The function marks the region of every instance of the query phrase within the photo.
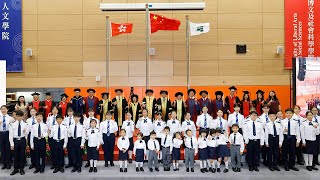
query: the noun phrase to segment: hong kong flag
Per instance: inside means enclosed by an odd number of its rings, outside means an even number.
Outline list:
[[[115,36],[125,33],[132,33],[133,24],[131,23],[122,23],[124,24],[111,23],[111,27],[112,31],[111,35],[112,37]]]
[[[151,29],[151,33],[154,33],[158,31],[159,30],[179,30],[179,27],[181,23],[178,19],[174,19],[168,18],[164,16],[156,14],[150,13],[150,19]]]

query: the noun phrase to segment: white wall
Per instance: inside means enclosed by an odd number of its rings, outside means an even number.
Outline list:
[[[0,60],[0,105],[5,105],[6,103],[6,61],[4,60]]]

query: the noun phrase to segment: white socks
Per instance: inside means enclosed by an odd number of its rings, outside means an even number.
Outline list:
[[[221,162],[217,161],[217,168],[220,168],[220,163]]]
[[[143,167],[143,162],[136,162],[136,167],[138,168],[139,167]],[[125,167],[127,167],[127,161],[125,161]]]
[[[200,163],[200,167],[201,169],[206,168],[206,160],[201,160]]]
[[[88,161],[90,162],[90,167],[93,167],[93,160]]]
[[[136,168],[138,168],[140,163],[138,162],[136,162]]]
[[[93,167],[97,167],[97,160],[93,160]]]
[[[123,161],[119,161],[120,168],[123,168]]]
[[[303,154],[304,159],[306,167],[307,166],[312,166],[313,160],[313,155],[311,154]]]
[[[129,159],[132,159],[132,156],[133,152],[132,151],[128,151],[129,157]]]
[[[225,168],[228,169],[228,160],[226,160],[225,163]]]
[[[124,160],[124,165],[126,169],[127,167],[127,161],[128,163],[127,159],[125,162]]]

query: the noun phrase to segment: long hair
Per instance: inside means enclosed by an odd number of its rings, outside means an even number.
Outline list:
[[[19,99],[22,97],[24,98],[24,101],[22,102],[24,105],[25,107],[26,103],[25,98],[24,96],[19,96],[18,99],[18,105],[20,106],[21,103]]]
[[[269,93],[269,100],[273,99],[272,98],[270,95],[270,92],[273,92],[274,94],[273,100],[278,101],[278,99],[274,90],[271,90]]]
[[[260,93],[258,93],[256,96],[256,100],[259,101],[259,99],[258,94],[261,94],[262,98],[261,96],[261,101],[265,100],[264,99],[264,94]]]
[[[243,98],[242,101],[245,101],[245,95],[247,94],[243,94]],[[250,97],[248,93],[248,97],[247,101],[250,101]]]

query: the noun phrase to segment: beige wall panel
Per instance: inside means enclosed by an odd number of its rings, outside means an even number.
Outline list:
[[[173,76],[173,61],[151,61],[150,64],[150,76],[157,76],[164,77],[169,76],[169,77]]]
[[[146,59],[146,55],[145,51],[146,49],[145,45],[132,45],[128,46],[128,55],[129,61],[145,61]]]
[[[169,77],[150,77],[150,86],[176,86],[176,85],[173,81],[173,77],[171,76]]]
[[[129,65],[128,61],[111,61],[110,64],[110,76],[116,76],[114,77],[120,76],[118,77],[128,76],[129,73],[128,68],[128,63]]]
[[[82,78],[78,77],[49,77],[43,78],[39,77],[36,81],[33,77],[25,78],[27,77],[13,77],[7,79],[7,87],[14,88],[27,88],[25,87],[32,88],[42,88],[46,87],[55,88],[76,87],[81,87],[83,86],[82,82]],[[78,82],[79,80],[80,82],[80,83]]]
[[[185,61],[175,61],[174,64],[174,70],[173,75],[176,76],[186,76],[187,74],[187,62]]]
[[[22,40],[23,46],[37,46],[38,44],[38,32],[36,31],[22,31]]]
[[[38,24],[37,15],[31,14],[33,15],[23,15],[22,18],[22,28],[24,31],[29,30],[37,30]]]
[[[106,14],[106,12],[102,12],[99,8],[99,5],[101,0],[78,0],[79,3],[83,2],[83,14]],[[126,0],[102,0],[102,3],[125,3],[128,1]],[[115,12],[117,13],[112,12],[114,13],[109,13],[109,15],[112,14],[123,14],[123,12]]]
[[[206,33],[207,34],[202,34],[198,36],[191,37],[190,41],[191,45],[196,44],[208,45],[209,44],[218,44],[218,38],[217,29],[211,29],[210,32]],[[179,31],[175,32],[174,31],[173,38],[173,43],[181,45],[182,44],[186,44],[186,32],[182,30]]]
[[[139,77],[133,76],[135,77],[128,77],[129,81],[128,79],[128,85],[126,86],[146,86],[146,78],[144,77]],[[143,100],[142,99],[142,97],[139,97],[139,101]]]
[[[83,15],[83,29],[104,30],[106,29],[106,15],[108,14],[104,14],[102,15]],[[127,22],[127,14],[125,13],[121,14],[113,15],[110,15],[110,21],[116,23],[123,23]]]
[[[191,44],[190,49],[190,56],[192,61],[201,60],[207,60],[218,59],[218,45],[207,45],[195,44]],[[186,46],[184,45],[175,45],[174,48],[174,60],[182,61],[186,61]]]
[[[172,45],[163,45],[155,44],[153,45],[151,44],[150,48],[155,48],[155,52],[156,51],[154,56],[150,56],[150,59],[151,61],[156,60],[173,60],[174,46]],[[131,45],[133,46],[128,46],[128,52],[129,60],[140,61],[144,61],[146,58],[145,53],[145,49],[146,49],[145,45],[139,45],[135,46]]]
[[[19,73],[7,73],[7,78],[16,77],[33,77],[37,76],[37,63],[35,60],[34,62],[30,61],[24,61],[23,64],[23,72]]]
[[[101,78],[99,82],[96,81],[96,77],[85,77],[84,76],[83,81],[82,83],[84,87],[106,87],[106,76],[102,76],[99,78]],[[96,94],[96,95],[99,99],[101,97],[100,94]]]
[[[78,30],[82,29],[82,15],[39,15],[38,18],[38,30],[48,30],[52,31],[57,30]]]
[[[129,61],[129,77],[138,77],[142,76],[145,77],[146,75],[146,62],[144,61]]]
[[[23,15],[28,14],[37,14],[38,12],[37,6],[38,4],[38,0],[28,0],[26,1],[25,0],[21,1],[22,3],[22,13]]]
[[[247,59],[251,59],[255,60],[258,59],[262,59],[263,50],[263,46],[262,45],[248,44],[247,47],[248,52],[245,54],[237,54],[236,51],[236,45],[219,45],[219,58],[222,62],[225,59],[233,59],[231,60],[238,59],[242,59],[246,60]]]
[[[82,4],[80,0],[53,0],[55,1],[49,0],[38,0],[38,14],[82,14]]]
[[[106,76],[106,62],[104,61],[92,61],[88,62],[83,62],[83,76],[85,77],[90,76],[94,76],[94,77],[98,75],[102,76]],[[113,75],[111,74],[110,74],[111,76]]]
[[[276,54],[276,50],[277,46],[282,46],[283,48],[283,52],[284,50],[284,44],[263,44],[263,59],[266,60],[276,60],[282,62],[284,62],[284,52],[281,54],[280,55]]]
[[[272,43],[277,44],[279,43],[284,44],[284,37],[285,39],[284,34],[285,34],[284,29],[263,29],[263,43]]]
[[[38,61],[38,47],[36,46],[23,46],[22,50],[23,52],[22,51],[23,58],[23,62],[27,62],[30,61],[34,62]],[[26,51],[27,48],[31,48],[32,50],[32,55],[31,57],[27,56]]]
[[[267,61],[263,61],[263,71],[264,75],[286,75],[290,76],[290,70],[285,70],[284,67],[284,63],[283,61],[275,60],[265,60]]]
[[[284,13],[263,13],[263,28],[279,28],[283,29],[284,27]]]
[[[249,13],[256,12],[262,12],[262,0],[243,0],[239,1],[231,0],[218,0],[218,13],[244,13],[251,12]]]
[[[63,45],[61,46],[68,45],[82,45],[82,30],[65,30],[63,31],[38,31],[38,39],[39,45]]]
[[[38,46],[38,53],[39,61],[55,61],[61,63],[62,60],[62,62],[69,61],[81,61],[82,63],[82,46]]]
[[[180,20],[181,21],[181,25],[180,25],[179,29],[184,31],[185,33],[186,25],[186,20],[185,16],[188,15],[189,15],[190,22],[197,23],[210,23],[210,28],[213,29],[217,29],[218,27],[218,14],[214,13],[204,13],[200,14],[194,13],[196,11],[191,11],[188,13],[184,14],[178,13],[180,14],[173,14],[173,17]]]
[[[219,61],[219,76],[254,76],[263,72],[263,64],[262,60],[227,60],[225,61]]]
[[[185,76],[174,76],[173,79],[174,85],[172,86],[187,86],[187,77]]]
[[[84,46],[83,49],[83,53],[84,55],[83,60],[86,61],[102,61],[106,60],[106,46]],[[110,59],[111,61],[118,60],[125,61],[123,60],[128,60],[128,50],[127,46],[111,46],[110,49]]]
[[[110,86],[128,86],[129,84],[129,77],[110,77]]]
[[[106,45],[106,31],[104,30],[83,30],[83,45]],[[110,43],[112,45],[127,45],[127,35],[121,35],[111,38]]]
[[[262,44],[262,38],[263,40],[262,34],[262,30],[260,29],[218,29],[218,35],[219,33],[218,40],[219,44],[244,44]]]
[[[83,67],[82,62],[66,62],[62,63],[50,62],[38,62],[38,76],[41,77],[58,77],[56,78],[72,76],[82,77],[83,75]]]
[[[191,65],[191,71],[190,75],[193,76],[216,76],[218,75],[220,70],[219,69],[219,64],[220,62],[216,60],[213,60],[209,61],[192,61],[190,67]]]
[[[286,0],[263,0],[263,12],[284,12],[284,1]]]
[[[258,28],[262,28],[262,13],[258,12],[260,13],[242,13],[222,14],[218,14],[218,28],[228,29],[249,28],[254,29]]]
[[[170,44],[174,43],[172,41],[173,32],[171,31],[159,31],[150,35],[150,42],[151,46],[154,44]],[[132,34],[128,35],[128,45],[145,45],[146,41],[145,36],[145,30],[139,29],[135,29]]]

